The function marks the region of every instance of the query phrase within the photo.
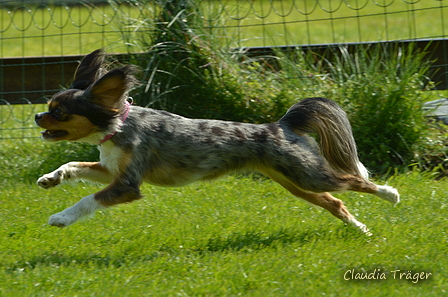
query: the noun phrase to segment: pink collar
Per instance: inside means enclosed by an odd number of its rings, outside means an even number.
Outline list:
[[[126,100],[125,103],[125,109],[122,115],[121,116],[121,120],[123,124],[127,118],[128,117],[131,105],[131,103]],[[114,132],[105,136],[99,143],[100,145],[112,138],[117,132],[117,131]],[[121,129],[121,124],[120,127]]]

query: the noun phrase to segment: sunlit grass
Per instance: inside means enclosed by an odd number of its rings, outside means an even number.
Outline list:
[[[162,188],[145,185],[141,188],[145,199],[97,213],[94,217],[63,229],[46,226],[48,216],[73,204],[82,197],[100,190],[101,186],[87,184],[65,185],[47,191],[26,182],[11,182],[1,187],[0,230],[0,296],[43,296],[54,295],[75,296],[175,296],[311,296],[399,296],[408,295],[443,296],[448,290],[447,260],[448,222],[444,212],[447,205],[448,185],[447,180],[437,182],[417,172],[391,178],[388,183],[398,188],[402,195],[402,202],[394,207],[375,197],[353,193],[338,194],[352,212],[374,232],[374,237],[366,237],[348,228],[328,213],[296,199],[278,185],[268,180],[255,177],[228,177],[212,184],[200,183],[181,188]],[[368,281],[344,280],[344,272],[351,269],[371,272],[377,268],[387,274],[387,280],[372,280]],[[433,273],[429,280],[416,282],[393,279],[391,270]]]
[[[129,29],[128,25],[134,25],[134,21],[138,20],[140,15],[144,12],[146,16],[151,15],[152,8],[151,4],[129,6],[124,4],[102,5],[95,6],[84,4],[80,4],[73,6],[63,5],[49,6],[45,5],[20,7],[15,9],[7,8],[0,9],[0,57],[30,56],[67,55],[85,54],[98,48],[107,48],[109,52],[126,52],[126,43],[122,38],[121,33]]]
[[[397,40],[423,38],[444,37],[447,33],[445,21],[448,15],[448,7],[442,3],[438,3],[431,1],[354,1],[322,1],[308,0],[306,1],[258,1],[254,2],[244,1],[227,1],[220,7],[228,16],[225,21],[226,31],[240,46],[259,46],[282,45],[337,43]],[[216,6],[216,1],[209,1]]]
[[[447,31],[445,22],[448,17],[448,6],[441,1],[371,1],[367,0],[333,1],[318,1],[314,0],[300,1],[234,1],[203,0],[197,2],[198,9],[203,18],[205,26],[213,30],[223,46],[268,46],[396,40],[423,38],[446,37]],[[109,52],[125,52],[131,49],[132,40],[124,38],[123,32],[130,32],[139,26],[140,21],[148,22],[147,18],[155,19],[156,9],[152,2],[140,5],[133,1],[133,5],[118,4],[95,6],[86,5],[30,6],[15,9],[7,8],[0,9],[0,57],[84,54],[100,47],[107,48]]]

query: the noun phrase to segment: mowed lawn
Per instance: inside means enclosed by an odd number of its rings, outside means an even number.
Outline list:
[[[400,189],[403,201],[395,207],[373,196],[355,193],[337,194],[357,218],[369,226],[374,235],[367,237],[347,227],[328,213],[295,198],[272,181],[258,176],[231,176],[213,183],[199,183],[181,188],[163,188],[144,185],[142,189],[145,199],[99,212],[92,218],[63,229],[46,226],[48,216],[70,206],[82,197],[99,190],[102,186],[83,183],[67,184],[46,191],[30,183],[4,179],[1,184],[0,205],[0,296],[445,296],[448,292],[448,236],[447,232],[448,180],[433,181],[430,176],[415,171],[390,178],[387,183]],[[371,280],[357,280],[365,274]]]
[[[99,212],[93,217],[63,229],[47,226],[48,217],[76,203],[81,198],[99,190],[104,186],[87,183],[65,184],[45,191],[34,184],[37,177],[56,168],[64,162],[94,158],[88,146],[73,145],[65,142],[54,144],[44,142],[37,138],[9,139],[23,133],[11,119],[1,132],[4,138],[0,142],[0,296],[289,296],[445,296],[448,291],[448,233],[448,179],[435,180],[432,174],[415,171],[395,175],[387,180],[375,180],[395,187],[401,192],[402,200],[396,207],[372,195],[353,193],[334,194],[344,201],[350,211],[375,234],[367,237],[348,227],[325,211],[297,199],[277,184],[259,175],[230,176],[212,183],[197,183],[181,188],[165,188],[143,185],[142,192],[145,196],[142,200]],[[22,107],[14,110],[14,119],[25,121],[21,116],[45,110],[45,106],[34,105],[32,110]],[[28,136],[39,136],[39,129],[24,130]],[[359,276],[372,279],[359,280]]]
[[[59,160],[64,155],[77,161],[84,158],[65,147],[52,155],[39,139],[1,139],[0,144],[0,296],[276,296],[448,296],[448,216],[448,178],[436,182],[431,175],[414,171],[378,181],[398,188],[403,200],[396,207],[372,195],[353,193],[334,194],[343,200],[351,212],[375,234],[369,238],[349,228],[328,213],[297,199],[272,181],[259,176],[231,176],[213,183],[198,183],[182,188],[162,188],[145,185],[141,188],[145,199],[96,213],[93,217],[62,230],[46,225],[49,216],[70,206],[83,197],[100,190],[103,186],[86,183],[68,184],[49,190],[39,189],[34,183],[36,177],[59,165],[45,165],[49,158]],[[309,23],[298,20],[277,25],[274,17],[261,33],[252,31],[262,20],[252,17],[241,23],[243,30],[228,27],[225,39],[234,36],[248,38],[244,45],[263,45],[272,37],[273,44],[359,41],[416,37],[439,36],[441,18],[438,14],[429,22],[419,23],[416,33],[408,21],[400,25],[400,18],[388,18],[388,29],[405,32],[404,36],[389,32],[387,37],[383,27],[365,26],[361,32],[341,15],[334,19],[316,9],[324,15]],[[113,28],[79,27],[72,26],[69,36],[62,35],[62,29],[54,29],[45,9],[36,12],[43,25],[50,23],[48,31],[43,32],[32,23],[30,31],[3,32],[3,56],[76,54],[103,46],[109,49],[126,50]],[[1,126],[1,136],[7,138],[38,135],[38,130],[21,128],[32,128],[32,114],[45,110],[45,106],[34,106],[26,125],[19,121]],[[102,11],[73,8],[71,13],[80,24],[87,18],[104,15]],[[23,10],[16,12],[16,23],[26,25],[30,15]],[[297,36],[282,35],[289,26],[297,30]],[[371,17],[360,18],[362,23],[384,17],[375,13]],[[414,10],[417,17],[440,10]],[[25,114],[22,107],[14,107],[15,117]],[[10,118],[7,106],[0,108],[5,118]],[[55,14],[65,16],[66,10],[59,7]],[[410,13],[397,13],[393,15],[407,19]],[[328,25],[334,25],[333,34],[328,34]],[[263,11],[272,11],[269,4]],[[282,3],[276,0],[275,8]],[[99,45],[98,36],[103,36]],[[435,31],[424,31],[425,27]]]
[[[448,6],[441,1],[392,1],[347,0],[343,1],[318,0],[250,1],[227,0],[225,1],[199,1],[193,2],[201,15],[206,31],[214,34],[213,40],[226,48],[239,47],[268,46],[401,40],[421,38],[443,38],[446,34],[446,19],[448,15]],[[122,2],[106,5],[83,5],[81,0],[77,5],[27,5],[19,7],[3,6],[0,10],[0,57],[68,55],[86,54],[98,48],[104,47],[109,52],[146,51],[137,45],[138,38],[133,32],[138,31],[149,35],[157,18],[158,8],[151,2],[129,4]],[[188,25],[194,28],[198,26],[190,21]]]

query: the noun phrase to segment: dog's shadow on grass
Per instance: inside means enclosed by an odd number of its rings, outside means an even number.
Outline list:
[[[200,248],[196,251],[203,252],[211,252],[234,251],[241,251],[262,250],[268,248],[279,247],[291,244],[301,245],[314,240],[320,236],[313,232],[308,232],[297,234],[292,233],[287,230],[280,230],[276,232],[269,234],[265,232],[254,231],[250,231],[243,233],[233,233],[227,236],[220,236],[209,238],[207,242]]]
[[[261,250],[271,248],[280,248],[291,245],[298,247],[314,243],[320,240],[335,236],[328,236],[328,233],[323,230],[313,230],[297,232],[297,230],[282,229],[270,233],[259,231],[250,231],[243,233],[234,232],[228,236],[220,236],[209,238],[207,242],[202,247],[194,250],[198,252],[210,252],[233,251],[248,251]],[[342,228],[337,231],[336,236],[340,239],[349,238],[359,233],[353,234],[353,231],[348,228]]]
[[[113,267],[118,268],[124,265],[130,261],[152,261],[158,258],[169,255],[178,255],[183,252],[198,254],[228,252],[248,252],[269,249],[280,249],[288,246],[301,247],[308,245],[313,245],[319,241],[330,241],[334,240],[335,236],[340,240],[352,240],[357,237],[365,237],[349,228],[342,227],[330,236],[328,230],[310,230],[298,232],[297,230],[289,229],[282,229],[275,231],[269,233],[265,231],[248,231],[244,233],[236,232],[226,236],[222,235],[213,236],[194,247],[180,251],[177,246],[163,245],[157,250],[148,251],[148,253],[143,255],[133,255],[130,260],[129,255],[118,256],[120,255],[102,255],[81,253],[74,255],[68,255],[56,252],[48,255],[39,255],[27,260],[19,261],[6,268],[6,272],[10,273],[17,271],[31,270],[39,266],[51,266],[92,265],[96,267]]]
[[[38,267],[52,267],[56,268],[74,266],[85,266],[101,268],[111,267],[118,268],[126,265],[130,260],[127,255],[123,255],[123,257],[104,255],[80,253],[75,255],[69,255],[62,252],[56,252],[49,254],[37,255],[27,260],[17,261],[10,265],[6,265],[5,273],[24,272],[32,270]],[[149,257],[147,254],[145,257]]]

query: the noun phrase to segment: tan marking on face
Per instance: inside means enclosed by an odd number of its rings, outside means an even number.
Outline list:
[[[48,103],[49,109],[52,110],[58,107],[59,103],[57,100],[50,100]]]
[[[96,132],[98,132],[98,128],[89,121],[86,117],[79,115],[70,115],[70,119],[66,121],[59,121],[49,114],[45,114],[39,122],[39,126],[47,130],[43,135],[44,139],[50,141],[63,141],[61,140],[75,141],[87,137]],[[54,131],[64,131],[67,133],[57,133]]]

